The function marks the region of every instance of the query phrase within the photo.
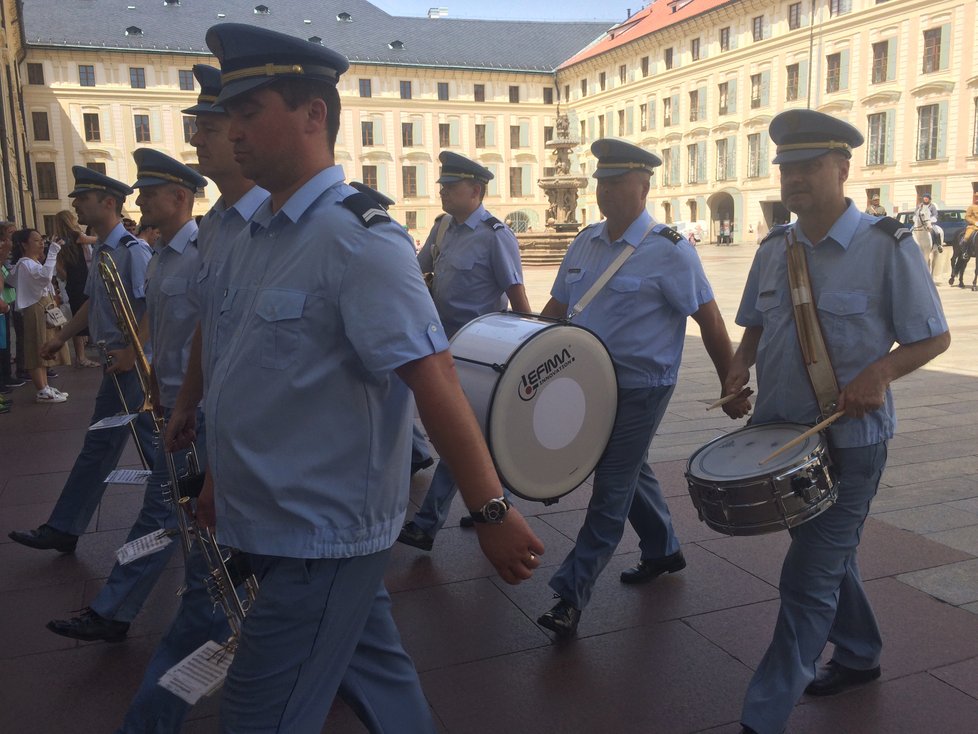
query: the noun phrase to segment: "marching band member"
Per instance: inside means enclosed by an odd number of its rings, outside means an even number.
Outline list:
[[[405,653],[392,618],[382,575],[405,513],[410,454],[411,388],[434,444],[456,468],[466,503],[494,522],[479,525],[479,542],[504,579],[512,584],[531,576],[543,547],[516,510],[506,511],[491,459],[453,371],[447,341],[418,269],[411,240],[372,200],[343,183],[344,173],[332,156],[341,113],[336,81],[348,67],[347,59],[323,46],[253,26],[223,23],[208,30],[206,41],[221,63],[223,89],[217,101],[227,107],[235,156],[244,174],[271,193],[236,240],[223,277],[225,289],[216,327],[215,357],[206,398],[209,476],[198,503],[198,523],[216,525],[220,539],[247,553],[262,589],[245,622],[224,689],[221,714],[224,731],[318,731],[343,681],[357,686],[370,704],[360,717],[394,717],[397,731],[435,731],[413,664]]]
[[[440,153],[441,174],[438,180],[444,214],[439,216],[418,256],[422,272],[433,273],[431,292],[438,314],[450,339],[464,324],[479,316],[506,308],[507,299],[515,311],[529,314],[530,308],[524,286],[518,243],[512,231],[487,211],[482,203],[493,174],[485,167],[450,151]],[[456,492],[455,480],[447,463],[440,461],[422,504],[412,520],[404,525],[398,537],[399,542],[427,551],[431,550],[436,535],[444,524]],[[472,526],[471,518],[463,517],[463,526]]]
[[[895,220],[864,215],[844,193],[852,149],[862,144],[863,136],[850,124],[814,110],[789,110],[774,117],[768,130],[778,149],[773,162],[780,165],[782,202],[797,215],[797,223],[774,228],[756,252],[736,320],[746,329],[725,381],[725,393],[734,395],[748,383],[750,366],[757,364],[758,395],[753,422],[783,421],[813,424],[824,415],[802,356],[789,288],[786,245],[790,236],[802,250],[826,347],[840,391],[834,407],[845,414],[827,429],[839,498],[829,509],[789,531],[793,538],[783,564],[779,586],[781,605],[772,640],[749,685],[741,717],[744,732],[780,734],[801,694],[830,695],[880,677],[881,635],[860,578],[855,555],[862,529],[881,477],[896,420],[889,383],[923,365],[947,349],[950,338],[939,298],[908,231]],[[829,663],[816,674],[815,666],[828,640],[835,645]]]
[[[603,340],[615,365],[619,388],[617,415],[608,445],[595,470],[592,496],[577,542],[549,582],[559,601],[537,621],[563,639],[575,636],[582,609],[588,604],[595,582],[619,544],[627,518],[640,536],[641,558],[636,566],[621,573],[623,584],[645,583],[664,573],[680,572],[686,565],[660,485],[648,463],[648,451],[675,388],[683,348],[687,316],[698,322],[706,348],[722,383],[733,352],[724,323],[695,250],[681,235],[664,225],[656,224],[645,208],[652,172],[662,162],[656,155],[623,141],[601,138],[590,147],[597,160],[597,203],[606,220],[585,228],[572,243],[560,267],[543,316],[563,319],[624,249],[634,247],[634,252],[573,322],[591,329]]]
[[[155,150],[141,147],[132,153],[139,173],[133,188],[140,191],[136,201],[144,218],[157,226],[161,234],[148,267],[146,283],[145,342],[154,345],[150,376],[154,409],[165,419],[172,409],[186,367],[193,330],[197,320],[196,312],[189,300],[189,288],[198,271],[197,226],[192,214],[195,193],[206,185],[206,180],[191,168]],[[171,542],[167,547],[124,564],[116,563],[100,593],[80,616],[48,622],[47,628],[57,634],[75,639],[117,641],[123,638],[167,564],[174,546]],[[173,530],[177,524],[174,505],[167,493],[177,491],[172,487],[165,489],[173,481],[161,437],[155,443],[152,462],[153,472],[147,479],[142,508],[127,537],[127,543],[159,530]],[[134,351],[130,348],[111,353],[118,367],[130,370]],[[173,457],[177,473],[186,473],[186,457]]]
[[[76,186],[70,193],[80,224],[90,226],[98,238],[85,290],[89,299],[55,337],[41,346],[42,357],[49,358],[86,326],[94,343],[103,343],[106,351],[119,350],[126,346],[125,338],[117,324],[108,293],[99,276],[98,260],[105,254],[114,261],[137,318],[141,318],[145,308],[145,274],[152,252],[146,243],[132,236],[123,226],[121,213],[126,197],[134,191],[125,184],[83,166],[72,166]],[[126,425],[86,432],[83,445],[54,508],[46,522],[36,529],[10,532],[9,537],[20,544],[39,549],[53,549],[63,553],[73,553],[79,536],[85,532],[106,488],[105,478],[117,466],[130,432]],[[144,397],[137,375],[133,370],[118,372],[110,367],[103,373],[90,424],[142,405]],[[134,421],[141,456],[152,459],[152,420],[144,413]]]

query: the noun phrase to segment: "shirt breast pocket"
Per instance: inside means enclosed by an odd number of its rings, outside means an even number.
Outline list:
[[[643,285],[645,279],[639,276],[625,275],[618,275],[608,282],[607,287],[613,298],[611,308],[617,313],[627,314],[632,312]]]
[[[161,284],[161,291],[166,298],[166,309],[168,313],[173,315],[174,318],[185,318],[189,315],[191,306],[187,296],[189,284],[187,278],[172,276],[165,277]]]
[[[266,290],[259,295],[256,307],[256,313],[260,320],[261,356],[261,367],[280,370],[290,367],[295,361],[299,352],[303,321],[302,317],[307,294],[292,291],[274,290]]]
[[[818,301],[818,311],[823,330],[836,347],[850,348],[858,345],[869,306],[869,294],[860,292],[843,292],[831,291],[820,294]]]

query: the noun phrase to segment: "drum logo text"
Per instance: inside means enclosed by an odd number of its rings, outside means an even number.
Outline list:
[[[564,348],[561,352],[556,353],[533,369],[523,374],[521,378],[518,392],[521,400],[526,401],[532,400],[538,389],[562,370],[575,361],[568,348]]]

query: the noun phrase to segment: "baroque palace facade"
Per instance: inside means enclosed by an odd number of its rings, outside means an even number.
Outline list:
[[[977,20],[975,0],[677,0],[657,0],[620,24],[453,20],[434,10],[427,18],[392,17],[363,0],[173,0],[3,0],[3,92],[4,202],[9,216],[50,230],[50,216],[68,205],[72,164],[89,165],[125,182],[136,179],[130,151],[145,144],[193,164],[192,120],[179,112],[195,100],[192,64],[214,62],[202,40],[207,27],[218,22],[253,22],[329,45],[350,57],[351,67],[339,86],[344,105],[337,157],[351,179],[360,179],[395,198],[394,216],[422,241],[440,209],[437,187],[438,151],[448,148],[479,161],[495,172],[486,206],[518,231],[543,229],[547,200],[535,181],[554,172],[546,142],[552,137],[558,115],[567,114],[574,147],[571,173],[594,171],[588,145],[599,136],[621,137],[657,152],[665,161],[654,177],[648,208],[662,222],[704,220],[714,238],[722,221],[732,223],[734,240],[753,240],[753,231],[786,219],[767,133],[769,119],[786,108],[808,106],[846,119],[862,130],[868,142],[854,154],[848,191],[860,206],[876,192],[889,212],[909,210],[926,190],[941,207],[965,207],[978,187],[978,48],[973,39]],[[586,224],[599,218],[591,183],[580,199],[577,220]],[[210,186],[198,199],[198,214],[211,207],[217,194]]]

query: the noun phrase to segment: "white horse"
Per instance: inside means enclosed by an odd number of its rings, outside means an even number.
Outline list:
[[[945,277],[948,270],[950,254],[944,251],[944,230],[936,224],[931,222],[919,207],[914,213],[912,232],[914,240],[920,249],[935,282],[939,282]],[[936,245],[932,233],[936,234],[938,238]]]

